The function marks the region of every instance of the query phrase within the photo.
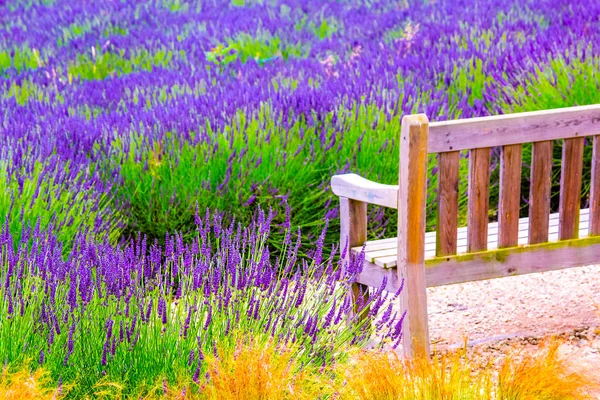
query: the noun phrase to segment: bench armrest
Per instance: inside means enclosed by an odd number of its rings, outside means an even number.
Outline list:
[[[368,180],[356,174],[346,174],[344,175],[336,175],[332,177],[331,182],[332,192],[338,196],[386,207],[397,209],[398,193],[398,185],[388,185],[382,184]]]

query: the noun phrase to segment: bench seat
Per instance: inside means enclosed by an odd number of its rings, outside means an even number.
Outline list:
[[[365,261],[383,268],[392,268],[396,267],[397,257],[397,238],[388,238],[379,240],[367,241],[365,245]],[[426,232],[425,241],[425,260],[431,259],[435,258],[436,250],[436,231]],[[488,224],[488,250],[494,250],[498,248],[498,222]],[[589,221],[589,209],[580,209],[579,238],[584,238],[588,236]],[[549,225],[549,242],[554,242],[558,241],[558,233],[559,213],[550,214]],[[519,245],[524,245],[528,244],[529,227],[529,218],[521,218],[519,221]],[[458,229],[457,249],[457,254],[463,254],[467,253],[467,227],[462,227]],[[364,247],[361,246],[351,248],[353,252],[360,253]]]

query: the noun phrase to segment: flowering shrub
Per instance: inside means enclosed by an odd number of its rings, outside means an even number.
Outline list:
[[[288,234],[282,255],[273,262],[265,245],[270,229],[271,216],[260,212],[256,222],[246,228],[236,223],[224,224],[219,213],[196,218],[197,230],[195,239],[189,244],[184,243],[181,235],[167,236],[165,248],[149,244],[141,237],[120,248],[88,240],[82,235],[78,237],[68,257],[63,259],[61,246],[53,232],[37,229],[22,236],[17,252],[13,250],[11,232],[5,227],[1,233],[0,274],[3,290],[0,309],[2,315],[0,357],[11,364],[32,357],[57,378],[79,382],[74,391],[87,389],[104,375],[126,378],[127,384],[136,387],[161,377],[173,381],[186,372],[196,382],[206,374],[205,354],[212,353],[217,343],[224,348],[236,344],[230,333],[237,331],[274,340],[281,345],[295,344],[299,350],[294,357],[302,365],[327,365],[342,355],[348,345],[359,345],[370,340],[371,328],[354,318],[347,293],[361,263],[358,258],[342,269],[331,258],[322,260],[322,247],[315,250],[311,262],[296,257],[300,239],[293,243]],[[370,306],[370,314],[383,317],[374,329],[397,347],[400,338],[402,318],[383,306],[386,296],[378,289],[364,306]]]

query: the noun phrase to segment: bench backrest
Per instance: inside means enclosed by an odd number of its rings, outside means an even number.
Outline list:
[[[427,178],[427,154],[438,153],[437,243],[436,248],[437,256],[449,256],[457,253],[458,197],[460,152],[467,149],[469,166],[468,185],[467,252],[487,251],[490,180],[490,152],[493,147],[501,147],[498,213],[498,247],[512,247],[518,244],[521,185],[522,144],[532,143],[532,158],[529,200],[529,244],[548,242],[553,143],[558,139],[563,139],[559,205],[559,240],[577,239],[580,207],[584,141],[586,136],[593,136],[593,143],[589,235],[600,235],[600,137],[600,105],[578,107],[429,123],[424,114],[405,116],[402,121],[399,194],[399,236],[406,238],[404,249],[399,249],[399,257],[411,259],[411,247],[421,249],[425,228],[425,194]]]

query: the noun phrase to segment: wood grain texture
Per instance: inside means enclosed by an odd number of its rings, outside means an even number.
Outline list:
[[[595,135],[600,133],[600,105],[592,105],[513,114],[435,122],[430,124],[428,151],[434,153],[500,146],[525,143]]]
[[[529,212],[529,243],[534,244],[543,243],[548,241],[548,233],[550,209],[551,182],[552,166],[552,154],[553,142],[550,141],[532,143],[532,159],[530,177]]]
[[[590,214],[589,235],[600,235],[600,136],[594,136],[593,141],[591,177],[590,200],[589,207],[590,205]]]
[[[393,208],[397,208],[398,192],[398,185],[386,185],[371,181],[355,174],[346,174],[344,175],[336,175],[332,177],[331,182],[332,192],[338,196],[373,204]]]
[[[432,259],[426,261],[426,281],[427,287],[432,287],[510,276],[541,272],[596,264],[600,264],[600,236],[595,236],[582,239],[575,239],[554,243],[545,243],[518,248],[510,248],[465,255],[452,256]],[[381,283],[384,276],[388,278],[386,290],[394,293],[399,287],[401,280],[395,279],[396,270],[392,268],[386,269],[365,261],[365,268],[358,278],[359,282],[372,285],[376,282]]]
[[[511,248],[439,259],[428,260],[426,270],[428,287],[437,286],[531,273],[596,264],[600,263],[600,237],[592,237],[583,239],[576,239],[555,243],[545,243],[518,248]]]
[[[361,246],[365,243],[367,235],[367,204],[363,202],[350,199],[340,196],[340,248],[342,252],[346,249],[342,267],[346,269],[351,258],[351,247]],[[368,308],[364,307],[368,299],[368,287],[360,283],[354,283],[350,289],[350,300],[353,306],[354,315],[358,314],[357,319],[361,320],[366,318],[368,313]]]
[[[482,148],[478,149],[470,150],[469,155],[468,208],[468,252],[474,252],[486,250],[487,246],[489,201],[489,182],[490,160],[490,148]]]
[[[559,215],[559,239],[564,240],[577,238],[578,233],[579,215],[581,195],[584,137],[579,138],[565,139],[563,143],[560,190]]]
[[[460,154],[457,150],[456,152],[439,153],[438,158],[438,188],[437,205],[438,207],[436,229],[437,227],[437,241],[436,254],[439,256],[452,255],[457,253],[458,208],[459,170]]]
[[[422,352],[429,355],[429,335],[427,309],[427,299],[424,260],[426,203],[427,162],[428,118],[423,114],[404,116],[402,122],[400,142],[400,157],[398,203],[398,269],[398,281],[405,281],[404,289],[401,293],[401,311],[407,311],[404,323],[403,351],[405,356],[410,358]]]
[[[500,189],[499,194],[498,217],[499,232],[498,247],[502,248],[515,246],[518,244],[519,228],[519,220],[521,184],[522,144],[502,146],[500,165]]]
[[[383,268],[395,268],[397,260],[397,238],[391,238],[389,239],[383,239],[367,242],[365,248],[365,260]],[[427,232],[425,236],[425,261],[436,257],[436,232]],[[528,244],[529,228],[528,218],[522,218],[519,220],[518,245],[522,246]],[[498,248],[498,222],[488,224],[488,250],[494,250]],[[549,221],[548,242],[558,242],[558,212],[550,215]],[[589,209],[582,209],[580,212],[579,237],[584,238],[588,236],[589,224]],[[467,227],[462,227],[458,229],[458,243],[457,254],[463,254],[467,253]],[[360,253],[364,247],[360,246],[352,249],[355,253]]]
[[[365,260],[362,272],[358,275],[357,280],[360,283],[370,287],[380,287],[383,279],[387,279],[387,283],[384,289],[389,292],[396,292],[400,286],[402,281],[398,279],[398,274],[396,268],[383,268],[375,264]]]

